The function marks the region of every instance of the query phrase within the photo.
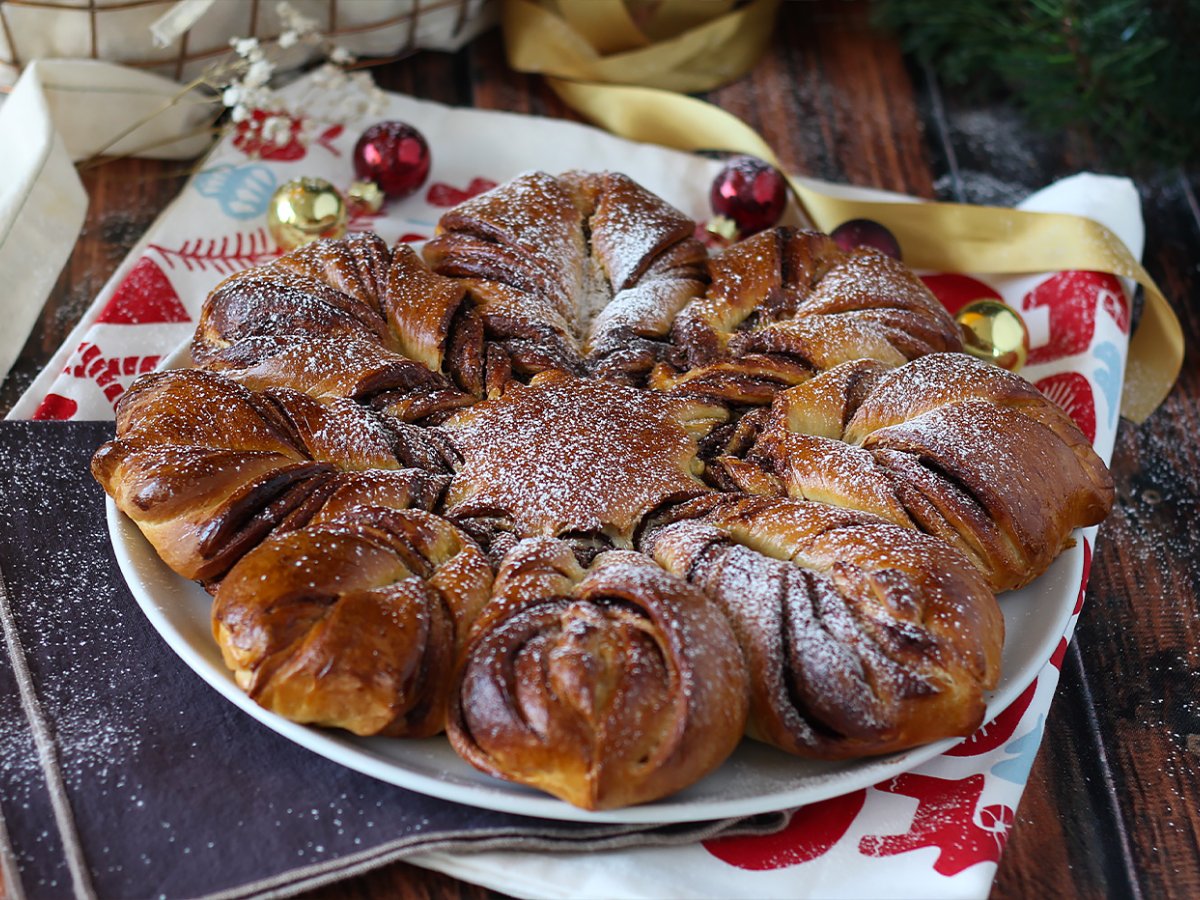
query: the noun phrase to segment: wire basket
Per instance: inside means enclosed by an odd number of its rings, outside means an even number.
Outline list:
[[[0,84],[13,84],[22,65],[32,59],[55,58],[101,59],[153,72],[186,82],[230,54],[230,37],[255,37],[265,44],[273,41],[284,29],[275,0],[218,0],[210,3],[193,26],[166,47],[155,46],[149,26],[177,4],[178,0],[0,0]],[[399,57],[418,49],[456,50],[498,20],[498,0],[289,0],[293,9],[321,23],[321,31],[361,59],[384,60]],[[281,68],[305,63],[308,49],[296,48],[283,58]],[[190,3],[205,4],[205,0],[186,0]]]

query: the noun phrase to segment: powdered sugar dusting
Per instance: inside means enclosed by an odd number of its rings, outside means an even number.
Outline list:
[[[953,579],[922,578],[922,568],[953,569],[967,560],[928,550],[917,533],[893,529],[914,541],[892,540],[865,518],[832,513],[828,529],[842,532],[841,542],[810,535],[765,507],[747,510],[748,526],[712,519],[728,544],[724,575],[709,584],[688,565],[676,569],[715,596],[729,589],[736,597],[746,648],[765,641],[774,694],[798,704],[796,713],[782,712],[797,733],[810,713],[826,730],[869,741],[908,699],[930,692],[922,658],[909,665],[903,654],[934,641],[927,624],[970,640],[971,596],[955,606]],[[469,529],[474,521],[500,522],[511,542],[524,535],[562,536],[598,547],[629,547],[646,513],[715,490],[704,482],[696,444],[721,418],[714,408],[678,397],[569,376],[557,371],[506,387],[499,398],[476,404],[423,434],[445,435],[460,457],[441,509]],[[606,208],[608,193],[640,195],[618,176],[538,175],[524,177],[446,214],[442,262],[459,252],[463,271],[451,274],[478,283],[517,260],[521,283],[494,303],[494,318],[479,300],[476,340],[497,340],[499,313],[520,321],[509,333],[526,344],[527,356],[510,353],[516,378],[539,370],[537,342],[546,340],[548,310],[563,310],[555,327],[592,353],[612,352],[604,341],[625,342],[650,358],[676,364],[664,339],[682,306],[702,287],[704,277],[689,259],[690,224],[667,207],[631,201]],[[766,331],[780,316],[803,317],[816,328],[833,315],[918,341],[947,317],[913,276],[882,257],[853,256],[805,297],[749,297],[744,290],[767,266],[762,253],[750,253],[747,272],[726,272],[747,332]],[[290,274],[278,285],[285,294],[304,293],[287,313],[249,276],[243,292],[229,291],[229,306],[246,315],[238,333],[247,345],[289,334],[323,334],[330,347],[369,346],[377,356],[396,343],[366,290],[345,271],[353,257],[333,251],[321,258],[323,286],[306,275]],[[307,407],[276,387],[271,400],[285,413],[309,454],[350,466],[390,467],[388,428],[352,401],[333,401],[306,382],[303,389],[328,404]],[[899,401],[892,406],[934,454],[945,451],[967,426],[953,425]],[[711,623],[693,627],[671,613],[665,631],[697,655],[712,642]],[[307,381],[342,381],[362,360],[317,363],[301,354]],[[639,596],[655,590],[662,573],[630,566],[621,588]],[[871,460],[865,449],[830,462],[830,480],[853,486],[856,460]],[[900,401],[908,402],[943,377],[935,365],[916,373]],[[316,543],[298,564],[312,580],[335,548]],[[566,620],[564,638],[584,648],[591,625],[584,615]],[[563,678],[580,682],[583,698],[593,686],[581,683],[600,661],[578,658]],[[970,444],[996,423],[971,420]],[[635,681],[649,671],[636,655],[629,660]],[[858,527],[858,545],[847,551],[848,533]],[[768,281],[787,269],[782,263],[766,274]],[[397,358],[394,369],[418,363]],[[517,691],[532,688],[517,676]],[[1003,479],[997,469],[981,475]]]
[[[520,535],[556,535],[568,532],[602,533],[626,547],[641,516],[671,496],[700,494],[708,490],[697,476],[696,445],[681,422],[692,403],[637,389],[580,380],[557,374],[524,387],[517,385],[499,400],[482,404],[451,419],[444,427],[464,460],[446,498],[450,516],[501,514],[513,520]]]
[[[596,338],[622,325],[642,334],[663,335],[684,301],[666,285],[683,284],[689,298],[696,292],[696,273],[687,268],[650,273],[656,261],[691,238],[693,222],[627,178],[616,174],[569,173],[556,179],[542,173],[527,174],[455,208],[442,219],[441,228],[451,236],[472,236],[472,241],[433,240],[429,251],[436,269],[449,274],[471,272],[493,280],[502,280],[481,240],[521,251],[521,267],[539,271],[546,277],[540,293],[516,295],[530,297],[523,310],[508,310],[534,324],[539,320],[538,305],[548,299],[561,301],[563,318],[573,330],[573,343],[584,346],[586,353],[612,351]],[[525,272],[512,272],[512,286],[529,290]],[[665,286],[639,293],[641,282],[665,282]],[[611,308],[615,296],[622,297],[618,309]]]
[[[27,555],[6,554],[5,579],[16,624],[16,635],[36,677],[43,666],[52,667],[55,678],[39,685],[37,699],[54,735],[62,777],[69,792],[79,790],[87,780],[111,784],[113,768],[138,756],[145,739],[143,709],[129,701],[128,685],[140,685],[157,675],[145,672],[140,658],[128,654],[120,638],[127,627],[123,610],[97,595],[97,586],[108,583],[111,564],[106,531],[79,526],[94,515],[95,494],[80,488],[81,473],[63,469],[61,438],[50,430],[35,433],[15,446],[0,443],[0,467],[7,475],[0,496],[0,533],[27,534],[32,521],[40,527],[39,539],[29,542]],[[7,798],[25,804],[40,780],[36,749],[28,727],[13,695],[0,704],[0,781],[19,786],[24,795]],[[36,499],[54,496],[54,519],[40,512]]]

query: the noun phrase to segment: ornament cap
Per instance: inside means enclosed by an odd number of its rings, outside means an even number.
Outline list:
[[[356,142],[353,153],[353,162],[356,175],[360,180],[374,182],[387,198],[396,199],[412,195],[427,179],[431,165],[430,149],[423,135],[411,125],[398,121],[383,121],[368,127]]]
[[[901,249],[898,241],[892,232],[882,224],[870,219],[858,218],[844,222],[829,234],[843,251],[850,252],[862,247],[873,248],[896,260],[901,260]]]
[[[717,215],[708,221],[705,226],[706,231],[723,239],[731,243],[738,239],[739,231],[737,223],[732,219],[722,215]]]
[[[378,213],[383,207],[386,197],[381,188],[372,181],[356,180],[351,185],[347,192],[347,202],[351,205],[372,214]]]
[[[714,179],[710,191],[710,202],[714,212],[736,224],[740,236],[745,237],[772,227],[779,221],[787,202],[787,186],[785,178],[774,166],[754,156],[737,156],[727,161]]]

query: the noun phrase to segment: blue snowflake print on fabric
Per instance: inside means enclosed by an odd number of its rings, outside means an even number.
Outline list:
[[[1006,745],[1005,752],[1014,755],[993,766],[990,770],[991,774],[1018,785],[1024,785],[1027,781],[1042,737],[1045,715],[1039,715],[1037,722],[1031,731]]]
[[[1093,379],[1106,399],[1110,426],[1115,424],[1118,413],[1122,378],[1120,351],[1114,343],[1106,341],[1097,345],[1093,350],[1093,355],[1101,364],[1094,372]]]
[[[197,191],[203,196],[215,199],[227,216],[240,220],[247,220],[262,216],[277,185],[277,178],[268,167],[258,164],[239,166],[221,164],[199,173],[194,182]]]

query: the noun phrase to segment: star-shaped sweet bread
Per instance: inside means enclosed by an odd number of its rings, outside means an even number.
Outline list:
[[[643,517],[668,502],[690,498],[712,490],[700,477],[704,467],[697,454],[697,439],[728,417],[720,405],[549,371],[534,378],[529,385],[514,384],[498,399],[484,402],[455,414],[441,426],[462,460],[445,497],[445,513],[454,520],[481,519],[497,521],[516,538],[590,535],[609,541],[613,547],[628,548]]]
[[[999,678],[1005,623],[994,593],[1026,584],[1046,569],[1080,526],[1099,523],[1113,501],[1111,476],[1071,418],[1024,379],[963,356],[956,322],[904,264],[865,248],[845,253],[827,235],[775,227],[708,259],[689,218],[622,174],[525,174],[446,213],[422,255],[366,234],[314,244],[217,284],[204,306],[192,347],[198,370],[148,375],[123,396],[115,437],[94,456],[92,472],[173,570],[214,592],[213,632],[238,683],[261,705],[295,721],[388,736],[426,736],[447,728],[453,747],[476,768],[594,809],[652,801],[691,784],[722,763],[744,733],[793,754],[838,759],[890,752],[976,730]]]

